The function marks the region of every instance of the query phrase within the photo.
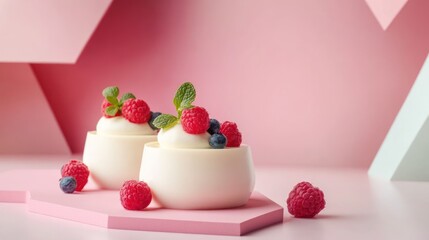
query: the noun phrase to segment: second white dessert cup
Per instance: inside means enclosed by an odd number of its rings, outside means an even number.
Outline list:
[[[145,144],[140,171],[140,180],[146,182],[150,187],[155,200],[163,207],[177,209],[217,209],[238,207],[246,204],[254,188],[255,178],[251,151],[249,146],[245,145],[236,148],[216,149],[196,149],[174,148],[164,148],[160,147],[158,142]]]
[[[123,183],[128,180],[139,180],[139,175],[142,155],[144,146],[146,143],[156,141],[158,136],[154,135],[108,135],[104,134],[100,135],[93,131],[87,132],[87,136],[83,156],[83,161],[88,167],[90,171],[90,176],[97,185],[102,189],[119,190]]]

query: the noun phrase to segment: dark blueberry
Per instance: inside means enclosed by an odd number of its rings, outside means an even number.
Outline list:
[[[221,134],[216,133],[212,135],[209,140],[209,143],[211,147],[217,149],[222,149],[226,147],[227,141],[226,137],[222,134]]]
[[[68,193],[72,193],[76,190],[77,184],[77,183],[74,177],[68,176],[70,177],[64,177],[60,179],[60,188],[61,188],[63,192]]]
[[[216,133],[219,133],[220,128],[220,124],[218,120],[214,119],[210,119],[210,126],[208,130],[207,131],[208,133],[212,135]]]
[[[160,130],[154,126],[153,123],[154,119],[163,113],[157,112],[151,112],[151,117],[148,123],[149,123],[150,127],[154,130]]]

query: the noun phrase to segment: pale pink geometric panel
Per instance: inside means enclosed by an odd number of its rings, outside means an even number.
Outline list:
[[[46,0],[42,1],[34,0],[23,1],[7,0],[0,0],[0,62],[40,62],[63,63],[74,63],[77,59],[111,2],[111,0]]]
[[[108,191],[98,190],[90,180],[84,191],[71,194],[65,194],[59,189],[58,182],[60,175],[59,170],[42,170],[14,170],[0,174],[0,202],[9,202],[26,203],[30,212],[61,218],[106,228],[132,230],[172,232],[205,234],[228,235],[242,235],[252,231],[278,223],[283,222],[283,208],[279,205],[260,193],[254,192],[246,205],[238,208],[215,210],[177,210],[160,208],[153,202],[144,211],[133,211],[125,210],[121,205],[119,198],[119,191]]]
[[[2,104],[0,116],[0,153],[13,154],[45,153],[54,154],[69,154],[70,151],[67,143],[44,95],[32,71],[31,67],[27,64],[8,64],[4,63],[0,65],[0,87],[2,95]]]
[[[382,28],[385,30],[387,29],[394,19],[399,13],[404,6],[408,1],[409,0],[365,0],[371,10],[375,16]]]

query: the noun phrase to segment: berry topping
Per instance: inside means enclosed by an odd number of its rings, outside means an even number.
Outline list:
[[[111,116],[112,115],[107,114],[106,110],[107,108],[112,106],[112,104],[106,99],[104,99],[102,103],[101,110],[102,113],[104,117],[108,118],[117,117],[115,116],[120,116],[121,114],[119,110],[117,110],[115,115]]]
[[[78,160],[70,160],[70,162],[63,165],[61,169],[61,174],[63,178],[69,176],[73,177],[76,181],[77,185],[76,187],[76,191],[82,191],[88,180],[89,174],[90,173],[88,167],[82,162]]]
[[[220,133],[222,133],[227,139],[227,147],[239,147],[242,141],[242,137],[240,132],[239,131],[237,126],[236,123],[227,121],[226,121],[221,125],[220,129]]]
[[[77,183],[74,177],[68,176],[70,177],[64,177],[60,179],[60,183],[59,183],[61,190],[65,193],[72,193],[76,190],[77,184]]]
[[[136,123],[144,123],[148,122],[151,116],[150,111],[150,109],[148,105],[144,100],[138,99],[127,99],[129,100],[125,101],[122,107],[122,114],[126,120],[127,119],[129,122]]]
[[[210,125],[208,130],[207,131],[208,133],[212,135],[216,133],[219,133],[220,128],[220,124],[218,120],[214,119],[210,119],[209,123]]]
[[[168,114],[162,114],[154,119],[152,125],[159,129],[163,129],[165,131],[172,128],[180,121],[184,131],[189,134],[202,134],[206,132],[212,135],[217,134],[222,134],[226,139],[227,147],[239,147],[241,143],[242,139],[241,133],[239,131],[236,124],[232,122],[226,122],[220,126],[219,122],[215,119],[210,119],[208,113],[204,108],[192,105],[196,97],[196,92],[194,86],[189,82],[185,82],[179,87],[173,100],[177,112],[177,116]],[[221,141],[221,138],[217,137],[213,139],[214,148],[220,147],[222,145],[217,145],[217,141]]]
[[[183,112],[185,110],[193,107],[192,103],[195,100],[196,94],[194,86],[190,82],[186,82],[179,87],[173,100],[177,112],[177,116],[169,114],[162,114],[153,121],[153,125],[159,129],[167,130],[175,126],[179,122]],[[204,130],[205,131],[208,129]]]
[[[139,182],[135,180],[129,180],[124,183],[120,190],[120,198],[122,206],[126,209],[131,210],[140,210],[145,208],[151,203],[152,197],[151,191],[149,187],[145,182],[141,181]]]
[[[215,133],[210,137],[209,142],[210,146],[215,149],[222,149],[226,147],[227,141],[226,137],[222,134]]]
[[[287,201],[286,200],[289,213],[299,218],[311,218],[318,214],[325,207],[325,203],[324,196],[323,192],[317,188],[312,186],[312,184],[308,182],[299,182],[293,189],[289,194]]]
[[[123,103],[129,99],[133,99],[136,97],[131,93],[127,93],[123,94],[120,100],[118,100],[119,92],[119,88],[115,86],[111,86],[113,87],[108,87],[103,90],[102,95],[106,98],[103,100],[102,107],[102,113],[104,117],[109,118],[119,116],[121,115],[121,111]]]
[[[208,129],[210,125],[209,120],[209,115],[205,109],[201,107],[194,107],[192,108],[184,109],[181,118],[181,123],[184,130],[186,132],[190,134],[200,134],[205,133]]]
[[[151,112],[151,116],[149,122],[148,122],[150,127],[154,130],[159,130],[159,128],[157,128],[157,127],[153,125],[153,121],[160,115],[163,113],[157,112]]]

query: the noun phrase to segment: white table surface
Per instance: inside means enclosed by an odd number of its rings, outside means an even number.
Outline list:
[[[129,240],[138,239],[238,239],[345,239],[388,239],[429,240],[429,182],[390,182],[369,178],[365,169],[299,168],[280,166],[256,166],[256,184],[255,189],[285,207],[285,200],[289,192],[295,184],[301,181],[309,181],[323,190],[327,204],[325,209],[315,219],[299,219],[292,217],[285,208],[284,223],[271,226],[240,237],[171,233],[135,231],[109,229],[27,212],[25,204],[13,203],[0,203],[0,240],[12,239],[69,240],[125,239]],[[15,169],[60,169],[61,165],[69,160],[71,156],[16,156],[0,155],[0,172]]]

